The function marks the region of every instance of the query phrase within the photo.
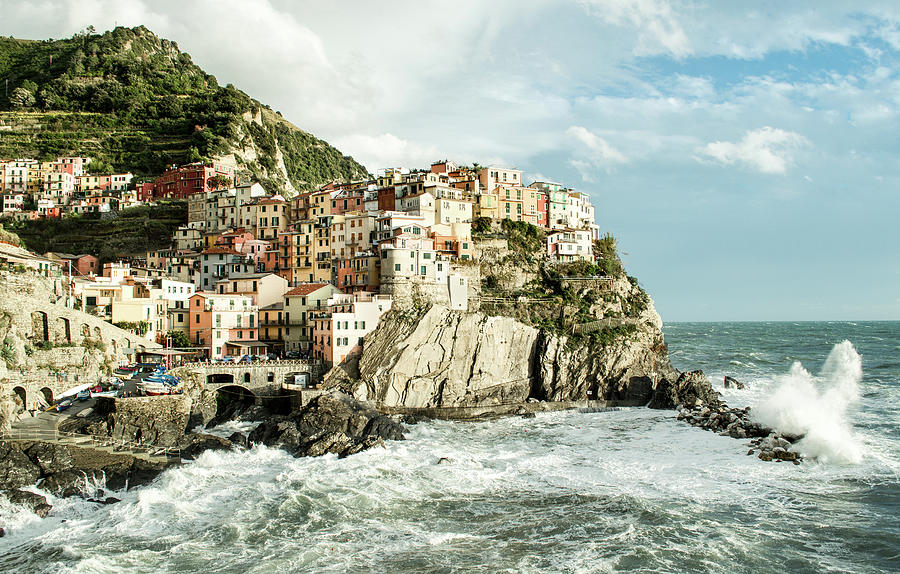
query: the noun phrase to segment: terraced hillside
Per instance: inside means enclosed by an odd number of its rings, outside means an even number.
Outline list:
[[[185,163],[206,158],[229,162],[245,175],[288,193],[333,180],[357,179],[368,175],[365,168],[320,139],[300,129],[232,85],[221,87],[215,77],[204,72],[173,42],[161,39],[142,26],[131,29],[120,27],[101,35],[85,32],[64,40],[40,41],[0,38],[0,76],[4,81],[4,97],[0,98],[0,157],[50,157],[79,154],[98,158],[95,169],[129,170],[139,175],[156,175],[173,163]]]
[[[127,255],[146,255],[146,251],[170,247],[173,231],[188,220],[186,201],[167,201],[151,206],[141,206],[124,210],[112,217],[101,219],[98,213],[58,219],[45,219],[19,222],[9,221],[3,223],[8,230],[15,233],[27,249],[40,253],[52,251],[76,254],[88,253],[97,256],[103,262],[108,262]]]

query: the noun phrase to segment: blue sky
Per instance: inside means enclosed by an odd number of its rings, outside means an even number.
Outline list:
[[[45,0],[38,2],[0,0],[0,34],[29,38],[64,37],[92,23],[98,30],[142,24],[176,43],[222,83],[232,83],[375,170],[387,166],[421,167],[441,158],[521,168],[531,178],[556,180],[592,195],[599,224],[617,237],[628,269],[647,288],[664,320],[900,320],[900,161],[900,4],[893,2],[715,2],[664,0],[510,0],[441,2],[426,0],[316,2],[311,0]]]

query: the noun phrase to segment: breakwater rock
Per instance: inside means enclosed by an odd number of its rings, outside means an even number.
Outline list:
[[[802,437],[784,435],[752,420],[750,407],[732,408],[718,400],[710,403],[690,403],[691,406],[677,405],[678,414],[677,419],[698,427],[726,436],[738,439],[751,439],[747,455],[756,454],[762,461],[791,461],[798,465],[802,458],[799,453],[791,449],[792,445]]]
[[[370,405],[359,401],[341,392],[333,391],[318,396],[301,409],[289,415],[272,417],[253,430],[248,437],[248,443],[280,447],[297,456],[316,456],[333,453],[343,457],[376,446],[384,446],[384,440],[400,440],[404,439],[402,426],[390,418],[380,413]]]

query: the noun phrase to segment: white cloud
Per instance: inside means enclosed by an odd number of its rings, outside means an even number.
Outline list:
[[[792,150],[810,144],[806,138],[797,133],[767,126],[756,130],[748,131],[740,142],[729,142],[717,141],[709,143],[698,152],[724,165],[741,164],[764,173],[773,174],[785,174],[792,159]]]
[[[583,180],[589,182],[594,180],[593,175],[596,170],[601,169],[610,174],[614,165],[628,163],[628,158],[604,139],[582,126],[571,126],[566,132],[567,136],[580,144],[575,151],[576,157],[569,160],[568,164],[576,169],[581,175]]]
[[[430,165],[431,162],[444,158],[436,146],[418,144],[398,137],[390,133],[383,133],[376,136],[371,136],[363,134],[354,134],[338,138],[334,143],[345,153],[351,153],[357,161],[361,162],[373,173],[382,168],[391,167],[420,167]]]
[[[678,57],[687,56],[691,51],[689,39],[668,2],[664,0],[580,0],[590,12],[605,22],[618,26],[630,26],[638,31],[638,42],[633,51],[638,55],[647,55],[668,52]]]

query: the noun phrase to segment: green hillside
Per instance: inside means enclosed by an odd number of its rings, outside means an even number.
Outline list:
[[[190,55],[179,51],[176,43],[158,37],[142,26],[132,29],[120,27],[101,35],[85,32],[68,39],[39,41],[0,37],[0,157],[54,158],[58,155],[86,155],[99,159],[98,169],[129,170],[139,175],[156,175],[173,163],[185,163],[205,158],[223,159],[234,163],[239,171],[278,190],[307,189],[332,180],[357,179],[368,175],[364,167],[323,141],[298,128],[230,84],[224,87],[192,62]],[[283,168],[275,159],[279,151],[283,156]]]
[[[102,262],[112,261],[123,255],[145,255],[147,251],[170,247],[172,234],[177,227],[187,222],[186,200],[176,201],[164,201],[152,206],[142,206],[126,209],[108,218],[101,218],[99,213],[53,219],[43,219],[17,222],[13,221],[4,222],[8,231],[14,232],[29,250],[39,253],[50,251],[77,254],[87,253],[99,257]]]

